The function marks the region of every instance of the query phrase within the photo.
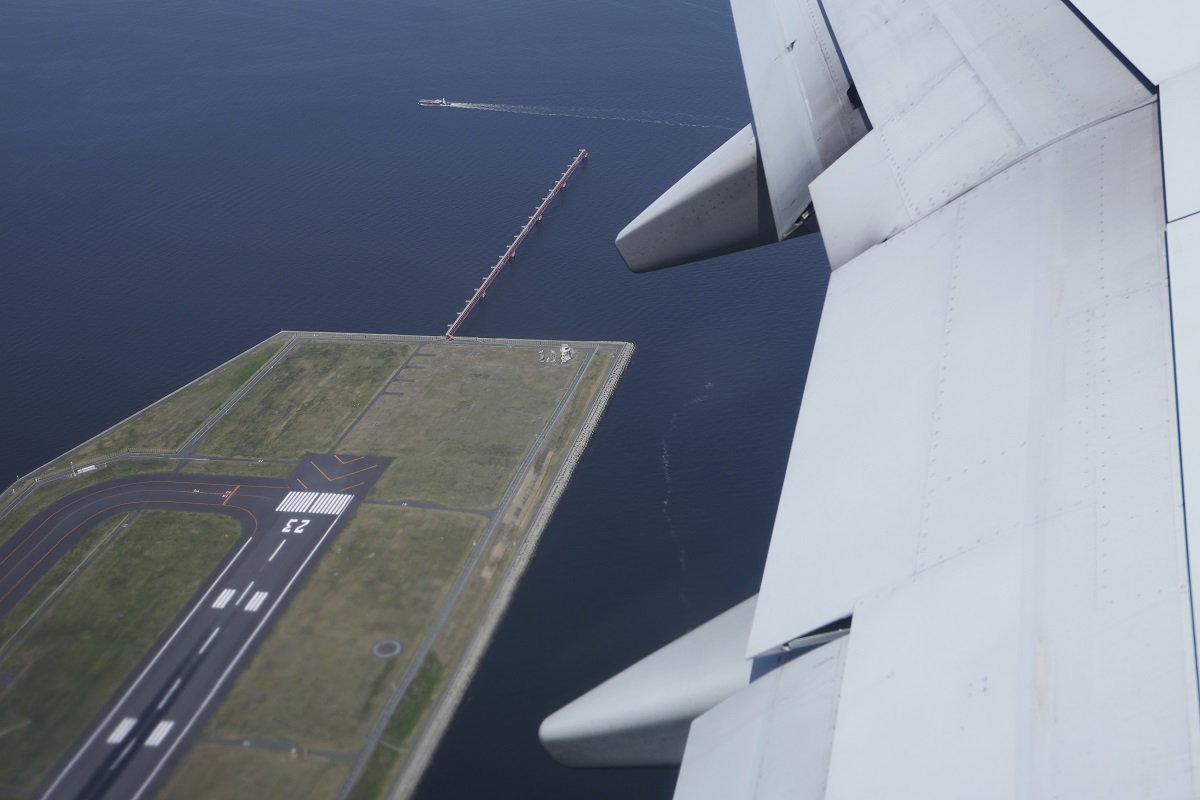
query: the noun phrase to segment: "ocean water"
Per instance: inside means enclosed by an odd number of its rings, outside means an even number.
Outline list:
[[[757,590],[828,270],[819,241],[810,239],[645,276],[628,273],[611,244],[617,231],[665,188],[750,119],[731,15],[722,0],[381,2],[377,0],[9,0],[0,6],[0,477],[24,474],[281,328],[440,334],[580,146],[592,155],[462,335],[630,340],[639,347],[420,791],[419,797],[670,797],[672,770],[582,771],[558,767],[541,749],[535,734],[541,718],[632,662]],[[420,109],[415,99],[436,96],[478,105],[469,109]]]

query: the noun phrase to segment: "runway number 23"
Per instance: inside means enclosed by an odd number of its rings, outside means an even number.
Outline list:
[[[295,532],[296,533],[301,533],[305,527],[309,524],[310,520],[306,519],[290,519],[282,529],[283,533]],[[300,523],[297,526],[296,523]]]

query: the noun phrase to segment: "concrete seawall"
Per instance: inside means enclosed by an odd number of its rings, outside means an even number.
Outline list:
[[[618,350],[608,374],[592,401],[528,530],[516,544],[511,558],[475,630],[418,730],[395,780],[386,796],[391,800],[406,800],[413,795],[469,685],[523,575],[535,553],[542,534],[549,522],[581,456],[584,452],[609,401],[635,350],[633,345],[625,344]]]

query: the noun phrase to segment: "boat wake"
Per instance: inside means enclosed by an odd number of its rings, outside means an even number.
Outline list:
[[[732,121],[716,118],[708,118],[679,113],[656,113],[619,109],[597,109],[461,102],[451,101],[443,103],[445,107],[518,114],[629,122],[700,128],[709,128],[733,131],[740,130],[742,126],[733,124]]]

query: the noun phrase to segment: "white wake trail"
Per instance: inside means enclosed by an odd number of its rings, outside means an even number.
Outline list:
[[[541,116],[549,116],[610,121],[617,121],[699,128],[708,128],[734,131],[741,130],[739,126],[684,114],[656,114],[631,110],[615,109],[611,110],[533,106],[510,104],[476,103],[463,102],[448,102],[444,107]]]

